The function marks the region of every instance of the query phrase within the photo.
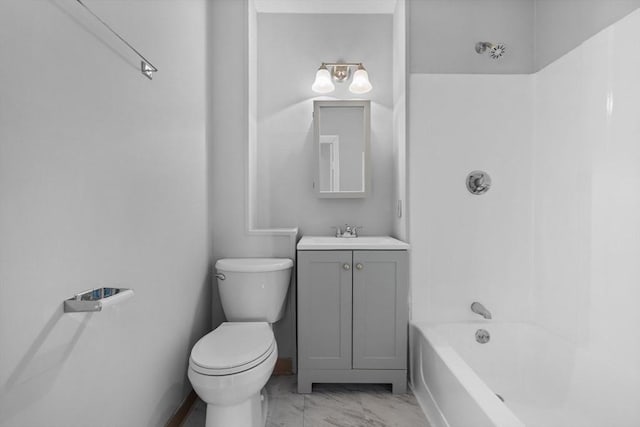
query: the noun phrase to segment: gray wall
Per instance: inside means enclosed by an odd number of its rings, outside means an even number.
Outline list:
[[[160,69],[152,82],[140,75],[138,59],[74,1],[4,0],[0,2],[0,38],[2,45],[0,78],[0,426],[163,426],[190,388],[186,373],[191,345],[207,331],[210,289],[208,276],[206,126],[206,1],[91,1],[91,7],[129,39]],[[134,288],[133,298],[96,314],[63,314],[63,300],[89,288],[108,285]]]
[[[364,226],[363,234],[388,234],[392,232],[393,203],[392,198],[392,122],[392,15],[322,14],[258,14],[258,113],[257,151],[258,185],[257,189],[258,225],[263,228],[299,226],[301,233],[329,235],[332,227],[346,222]],[[314,190],[316,150],[313,145],[313,99],[353,99],[357,97],[348,91],[348,83],[336,84],[336,91],[326,96],[319,96],[310,89],[317,69],[322,62],[338,61],[362,61],[368,71],[374,90],[360,98],[371,99],[371,135],[372,191],[369,197],[362,199],[319,199]],[[346,179],[348,165],[341,160],[341,168]]]
[[[436,74],[530,74],[542,68],[578,46],[587,39],[626,15],[640,6],[640,0],[410,0],[410,72]],[[491,60],[487,54],[478,55],[473,48],[478,41],[502,42],[507,46],[507,54],[501,60]]]
[[[328,234],[328,227],[342,221],[364,223],[367,233],[395,233],[402,237],[402,221],[394,221],[396,192],[402,199],[402,175],[404,152],[389,141],[403,136],[403,120],[396,120],[396,133],[392,132],[393,110],[401,111],[404,101],[401,90],[397,90],[393,99],[391,88],[393,60],[386,67],[377,65],[382,59],[399,53],[401,45],[393,49],[392,17],[353,15],[348,18],[333,14],[319,36],[315,18],[295,14],[296,21],[279,14],[261,14],[258,38],[258,153],[257,207],[260,226],[301,226],[302,232]],[[211,107],[209,133],[209,205],[213,259],[234,256],[290,256],[290,242],[287,236],[261,236],[247,233],[248,101],[248,13],[246,0],[215,0],[210,3],[208,46],[210,54],[210,82],[209,92]],[[410,4],[409,69],[411,73],[532,73],[535,68],[533,52],[535,36],[534,17],[535,7],[530,0],[491,0],[479,6],[480,1],[462,0],[437,1],[411,0]],[[312,157],[310,149],[312,100],[314,95],[310,90],[314,72],[322,60],[331,60],[334,55],[336,59],[363,60],[369,69],[374,87],[372,109],[372,119],[380,124],[391,114],[388,126],[377,133],[378,143],[374,148],[374,196],[377,200],[316,200],[309,185],[313,178]],[[473,51],[475,41],[493,39],[507,43],[509,51],[503,62],[495,63]],[[336,24],[345,20],[361,20],[361,31],[377,43],[359,42],[357,31],[342,29]],[[282,357],[290,355],[295,343],[276,330]],[[213,326],[224,320],[214,283],[213,300]],[[333,95],[336,99],[351,97],[345,87],[339,88]],[[598,28],[586,20],[575,25]],[[276,66],[277,59],[287,66]],[[282,323],[294,321],[289,316]]]
[[[249,68],[248,53],[248,6],[246,0],[216,0],[211,3],[209,18],[211,24],[208,38],[210,53],[210,99],[211,105],[210,114],[208,163],[209,167],[209,216],[211,232],[213,260],[228,257],[291,257],[291,242],[288,236],[259,235],[249,233],[247,227],[248,122],[248,72]],[[293,318],[290,303],[283,320],[276,325],[275,332],[280,357],[291,357],[296,349],[292,337]],[[212,327],[217,327],[225,318],[219,299],[217,285],[214,280],[212,298]]]
[[[336,21],[358,26],[364,34],[372,37],[374,43],[364,44],[362,53],[354,48],[345,49],[341,52],[324,42],[322,23],[328,20],[328,16],[270,15],[261,15],[258,39],[258,106],[257,159],[258,173],[256,198],[261,219],[260,227],[273,226],[295,227],[301,225],[305,233],[315,230],[325,235],[330,233],[329,226],[345,221],[360,223],[360,218],[372,218],[367,233],[391,233],[390,201],[391,151],[391,84],[391,16],[381,20],[353,15],[348,18],[332,15]],[[261,235],[247,232],[247,200],[249,117],[247,80],[249,67],[248,6],[246,1],[232,0],[217,0],[211,3],[211,29],[209,37],[211,57],[211,114],[209,164],[210,219],[213,244],[213,258],[267,256],[290,257],[291,242],[287,236]],[[312,175],[309,171],[312,158],[310,143],[314,93],[310,89],[317,68],[323,60],[330,60],[333,55],[360,59],[368,65],[375,91],[371,94],[379,100],[376,109],[379,124],[375,157],[379,163],[374,165],[382,175],[382,182],[374,182],[376,198],[387,197],[385,207],[376,199],[355,201],[325,200],[318,212],[314,211],[319,205],[311,187]],[[275,325],[280,357],[291,357],[296,349],[291,330],[294,320],[290,305],[284,319]],[[212,323],[214,327],[225,319],[214,283]],[[353,38],[344,38],[344,47],[355,42]],[[352,28],[345,31],[352,37],[358,30]],[[346,96],[342,87],[336,96]],[[273,23],[265,30],[265,19]],[[286,67],[278,66],[277,59],[282,60]],[[369,30],[361,26],[370,24],[374,27]],[[301,37],[310,44],[295,41]],[[389,45],[379,53],[379,46]],[[230,70],[235,70],[236,76],[230,76]]]
[[[290,243],[288,237],[250,235],[247,231],[246,201],[247,197],[247,171],[248,107],[247,102],[248,45],[247,2],[240,0],[217,0],[210,3],[208,44],[210,52],[210,109],[208,138],[209,142],[208,160],[209,170],[209,218],[213,245],[212,256],[214,261],[226,257],[290,257]],[[214,281],[212,299],[212,326],[215,327],[225,319],[219,299],[216,283]],[[286,356],[289,350],[281,348]],[[230,77],[230,70],[237,74]]]
[[[510,74],[530,73],[533,68],[534,8],[532,1],[526,0],[410,0],[410,73],[428,73],[432,74],[447,73]],[[507,53],[501,60],[493,60],[487,54],[478,55],[474,48],[477,41],[486,41],[506,43]]]
[[[393,127],[393,199],[395,206],[395,212],[393,218],[393,231],[392,236],[405,241],[408,239],[407,205],[407,127],[407,72],[408,68],[407,47],[408,41],[407,26],[409,18],[407,14],[407,0],[397,0],[393,18]]]

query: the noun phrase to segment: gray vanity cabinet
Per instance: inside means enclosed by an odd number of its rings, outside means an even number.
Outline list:
[[[407,351],[408,306],[407,283],[407,251],[354,251],[353,256],[354,273],[353,278],[353,369],[406,369]]]
[[[351,271],[352,251],[305,251],[298,253],[298,335],[299,359],[304,357],[304,362],[299,361],[299,365],[307,369],[350,369],[352,356],[352,275]]]
[[[408,310],[407,267],[407,252],[403,250],[340,250],[320,251],[304,250],[298,252],[298,392],[310,393],[313,383],[391,383],[394,392],[406,392]]]

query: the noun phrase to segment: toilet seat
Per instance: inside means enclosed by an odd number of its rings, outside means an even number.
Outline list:
[[[219,376],[236,374],[253,368],[261,363],[269,357],[276,347],[274,335],[268,323],[264,322],[225,322],[213,331],[201,338],[192,349],[190,359],[190,367],[196,372],[203,375]]]

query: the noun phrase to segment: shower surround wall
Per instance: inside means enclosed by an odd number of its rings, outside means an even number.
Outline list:
[[[637,391],[640,380],[640,346],[634,327],[640,323],[640,312],[636,306],[640,298],[638,258],[640,251],[640,198],[636,192],[640,176],[640,125],[637,118],[640,105],[640,54],[635,45],[640,37],[640,11],[633,12],[533,74],[487,76],[466,74],[437,75],[413,74],[410,81],[410,176],[413,318],[437,322],[476,319],[468,305],[478,299],[492,311],[494,321],[530,320],[577,347],[574,358],[565,361],[568,404],[595,419],[604,414],[603,425],[633,427],[640,418]],[[464,176],[472,169],[485,169],[493,178],[493,188],[483,196],[471,196],[464,187]]]
[[[535,16],[535,35],[534,44],[536,48],[533,52],[535,71],[539,70],[578,46],[585,40],[632,12],[640,6],[640,0],[534,0]]]
[[[586,415],[599,416],[590,412],[608,408],[601,425],[632,427],[640,423],[640,408],[637,390],[640,384],[640,343],[636,329],[639,324],[640,278],[640,196],[637,190],[640,179],[640,51],[636,48],[640,35],[640,10],[637,10],[535,74],[535,142],[534,147],[535,269],[533,299],[536,322],[578,345],[573,376],[567,385],[578,392],[578,400]]]
[[[475,0],[413,0],[408,3],[410,72],[408,96],[409,239],[412,245],[411,277],[412,319],[435,321],[479,319],[469,308],[473,301],[480,301],[500,320],[528,320],[531,312],[530,296],[533,261],[531,180],[532,84],[529,74],[533,68],[532,54],[534,30],[534,6],[530,1],[489,0],[480,2]],[[465,180],[467,174],[477,169],[489,172],[494,184],[486,195],[476,196],[466,191]],[[475,53],[474,46],[477,41],[504,42],[508,53],[499,62]]]
[[[529,320],[532,267],[532,200],[531,128],[532,105],[531,78],[526,75],[413,75],[410,79],[410,146],[409,165],[410,187],[410,236],[412,247],[412,318],[416,320],[446,321],[479,319],[468,307],[474,301],[481,301],[499,320]],[[493,180],[492,188],[484,195],[472,195],[466,189],[465,178],[472,170],[485,170]]]
[[[190,347],[208,328],[210,285],[208,279],[206,107],[206,1],[91,1],[91,7],[118,30],[161,69],[151,82],[139,73],[139,60],[74,1],[4,0],[0,2],[0,36],[3,58],[0,64],[0,304],[0,427],[119,427],[163,425],[190,389],[186,374]],[[62,301],[83,290],[101,286],[131,287],[136,291],[132,299],[95,314],[62,314]]]

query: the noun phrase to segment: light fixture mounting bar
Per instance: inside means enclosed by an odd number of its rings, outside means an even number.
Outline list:
[[[361,62],[337,62],[333,63],[323,62],[321,66],[327,67],[331,67],[332,69],[331,75],[334,80],[338,82],[343,82],[347,80],[351,77],[352,72],[352,68],[357,68],[359,69],[363,67]]]
[[[103,20],[80,0],[76,0],[78,4],[85,8],[90,14],[104,26],[121,41],[141,59],[141,72],[143,75],[151,80],[153,77],[153,73],[158,71],[158,68],[156,67],[148,60],[134,47],[125,39],[118,33],[113,29]]]
[[[326,66],[358,66],[363,64],[361,62],[337,63],[323,62],[322,64]]]

